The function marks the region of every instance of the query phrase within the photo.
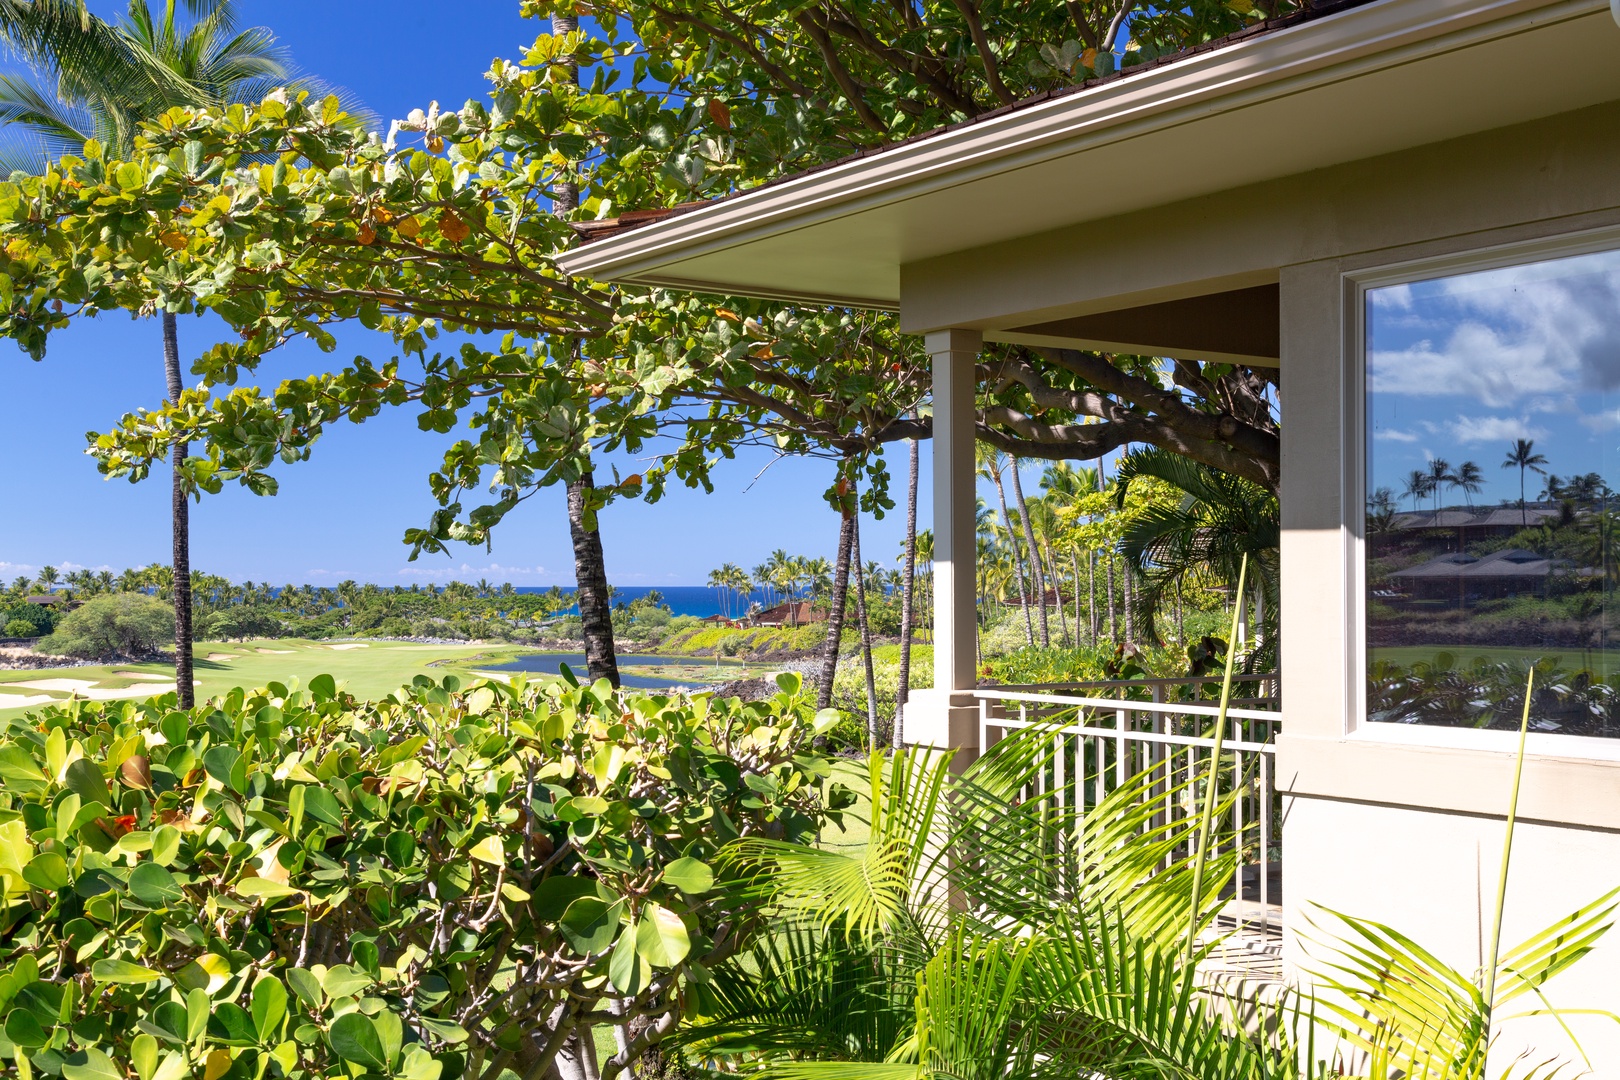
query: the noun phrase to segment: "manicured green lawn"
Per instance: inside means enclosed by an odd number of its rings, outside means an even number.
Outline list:
[[[384,696],[421,673],[438,679],[449,673],[471,678],[475,669],[530,650],[507,646],[473,645],[427,645],[399,642],[329,643],[287,639],[237,643],[199,643],[194,654],[199,699],[217,695],[237,686],[261,686],[272,681],[305,684],[317,674],[328,673],[352,693],[370,699]],[[44,702],[22,703],[27,698],[67,699],[76,688],[98,696],[117,690],[133,691],[149,685],[155,695],[173,686],[158,677],[172,678],[172,669],[162,664],[134,664],[40,670],[0,671],[0,717],[11,717]],[[25,683],[41,683],[45,686],[18,686]],[[430,668],[435,661],[449,661]]]
[[[1439,652],[1450,652],[1457,658],[1459,665],[1466,664],[1476,657],[1482,657],[1494,662],[1530,662],[1554,657],[1565,668],[1596,668],[1600,670],[1620,670],[1620,650],[1584,650],[1577,648],[1518,648],[1481,646],[1473,647],[1440,648],[1431,646],[1407,646],[1403,647],[1381,647],[1370,650],[1372,659],[1392,661],[1405,667],[1417,662],[1432,662]]]

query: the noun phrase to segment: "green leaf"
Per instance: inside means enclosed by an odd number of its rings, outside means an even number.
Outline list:
[[[4,1027],[6,1037],[13,1043],[28,1049],[35,1049],[43,1047],[49,1042],[49,1036],[42,1027],[39,1020],[27,1009],[17,1008],[8,1013]]]
[[[316,702],[324,702],[334,700],[337,694],[337,689],[333,676],[323,673],[313,677],[308,684],[309,689]]]
[[[380,1042],[384,1059],[390,1065],[398,1059],[403,1041],[403,1029],[400,1017],[386,1009],[372,1017],[372,1022]]]
[[[687,895],[700,895],[712,889],[714,882],[713,870],[699,859],[684,857],[671,862],[664,870],[663,878]]]
[[[78,758],[67,766],[64,776],[65,787],[79,796],[82,804],[100,803],[104,806],[112,806],[113,802],[107,783],[98,766],[93,762],[85,758]]]
[[[634,995],[644,989],[650,978],[651,971],[646,959],[638,952],[639,925],[633,921],[625,927],[613,949],[609,963],[609,978],[614,988],[624,995]]]
[[[156,1039],[150,1034],[143,1032],[135,1037],[130,1044],[130,1060],[140,1080],[153,1080],[159,1064],[159,1047]]]
[[[211,1003],[208,993],[202,989],[191,989],[187,994],[185,1002],[186,1014],[186,1042],[196,1041],[204,1032],[211,1010]]]
[[[164,825],[159,827],[153,835],[151,853],[152,859],[156,864],[166,867],[172,864],[178,856],[182,835],[178,829],[171,825]]]
[[[344,823],[342,807],[331,793],[324,788],[308,786],[301,789],[304,793],[304,811],[306,815],[322,823],[341,829]]]
[[[26,882],[43,891],[54,892],[64,889],[70,881],[67,863],[61,855],[55,852],[45,852],[36,856],[23,868],[22,877]]]
[[[138,1025],[142,1031],[173,1045],[182,1045],[188,1041],[188,1032],[189,1022],[186,1007],[172,1000],[163,1002],[156,1007],[149,1016],[138,1021]]]
[[[677,966],[689,954],[691,942],[684,923],[677,914],[657,904],[648,904],[638,925],[636,950],[653,967],[669,968]]]
[[[306,969],[298,968],[290,968],[286,974],[287,981],[296,996],[313,1010],[319,1010],[323,1000],[323,988],[314,974]]]
[[[117,1067],[111,1058],[100,1050],[93,1048],[87,1048],[68,1056],[62,1067],[62,1076],[68,1080],[124,1080],[124,1071]]]
[[[409,866],[414,858],[416,847],[415,837],[408,832],[401,830],[390,833],[385,842],[385,850],[391,863],[397,868],[402,869]]]
[[[163,908],[176,901],[183,899],[184,895],[176,878],[168,870],[154,862],[143,862],[131,872],[128,885],[131,895],[142,904],[154,908]]]
[[[272,881],[262,877],[255,876],[242,879],[233,886],[237,894],[245,897],[268,900],[273,900],[295,895],[302,895],[302,891],[287,885]]]
[[[605,950],[613,941],[619,922],[620,903],[610,904],[593,895],[574,900],[568,907],[559,923],[559,930],[572,948],[580,954],[594,954]]]
[[[260,1041],[268,1044],[278,1032],[287,1011],[287,989],[275,976],[266,976],[258,981],[253,988],[251,1004],[254,1025]]]
[[[302,785],[293,785],[288,792],[288,810],[289,832],[290,836],[296,839],[301,832],[306,800],[306,787]]]
[[[347,965],[333,965],[321,979],[321,987],[330,998],[336,998],[353,996],[360,990],[370,985],[373,980],[365,972]]]
[[[505,864],[506,856],[500,837],[494,834],[485,837],[468,850],[468,857],[490,865],[500,866]]]
[[[339,1017],[332,1023],[328,1036],[333,1052],[343,1060],[371,1070],[381,1071],[387,1067],[388,1062],[384,1055],[383,1045],[376,1028],[371,1019],[358,1012],[350,1012]]]
[[[232,746],[220,745],[209,749],[203,756],[203,766],[208,775],[223,786],[240,792],[233,778],[234,771],[241,758],[241,753]]]
[[[595,879],[577,875],[559,875],[548,878],[541,882],[532,895],[533,910],[536,920],[550,925],[559,921],[573,902],[583,897],[597,896]]]
[[[164,973],[150,968],[119,959],[104,959],[94,962],[91,970],[93,978],[99,982],[129,985],[139,985],[156,981],[165,977]]]

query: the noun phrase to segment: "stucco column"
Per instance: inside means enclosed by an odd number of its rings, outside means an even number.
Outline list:
[[[974,688],[976,669],[976,594],[975,365],[983,336],[977,331],[952,329],[928,333],[925,340],[932,366],[933,410],[934,620],[934,689],[914,692],[907,707],[905,739],[909,743],[968,750],[958,760],[969,761],[978,751],[978,712],[972,698],[963,693]]]

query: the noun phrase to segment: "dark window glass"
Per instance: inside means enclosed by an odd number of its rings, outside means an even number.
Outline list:
[[[1367,410],[1366,615],[1369,721],[1517,729],[1528,675],[1535,668],[1531,730],[1597,736],[1620,736],[1620,646],[1614,535],[1620,499],[1609,486],[1620,450],[1620,252],[1603,252],[1371,289],[1367,294]]]

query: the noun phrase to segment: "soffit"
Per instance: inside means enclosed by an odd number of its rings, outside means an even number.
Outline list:
[[[901,265],[1091,221],[1620,99],[1620,33],[1601,0],[1495,0],[1381,0],[1339,13],[730,199],[582,247],[562,259],[567,271],[597,278],[775,298],[892,308],[899,306]]]

